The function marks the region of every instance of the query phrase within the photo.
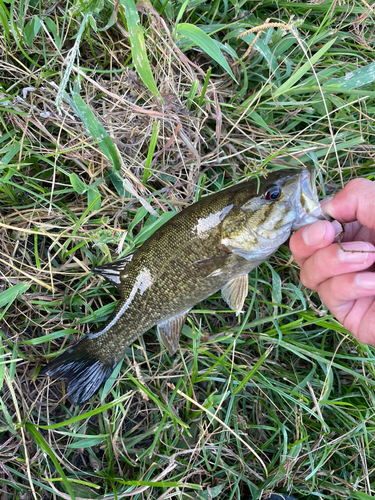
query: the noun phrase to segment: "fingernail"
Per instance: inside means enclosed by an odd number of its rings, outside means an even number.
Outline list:
[[[375,274],[373,273],[360,273],[356,275],[355,280],[356,284],[361,288],[365,289],[374,290],[375,292]]]
[[[370,248],[369,244],[365,242],[348,242],[340,244],[344,250],[340,248],[338,254],[339,259],[343,262],[352,263],[366,263],[368,256],[368,251]]]
[[[320,203],[321,207],[322,207],[328,204],[333,198],[333,196],[328,196],[330,197],[327,197],[321,200]]]
[[[321,209],[322,207],[322,212],[327,215],[334,219],[336,218],[335,215],[331,202],[333,198],[334,197],[329,197],[320,201]]]
[[[327,230],[326,225],[324,221],[319,221],[315,223],[310,225],[309,225],[304,229],[302,233],[302,237],[306,245],[311,246],[315,246],[323,243],[324,237]]]

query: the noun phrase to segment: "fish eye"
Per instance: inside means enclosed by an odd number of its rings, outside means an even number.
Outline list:
[[[278,186],[274,186],[270,188],[265,195],[265,199],[268,201],[275,201],[281,197],[282,191],[281,187]]]

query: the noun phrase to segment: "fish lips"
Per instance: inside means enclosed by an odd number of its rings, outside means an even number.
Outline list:
[[[302,217],[295,221],[292,227],[292,231],[296,231],[301,228],[305,226],[313,223],[318,221],[319,220],[332,220],[321,211],[320,206],[315,211],[308,213],[304,214]]]
[[[300,191],[298,194],[299,200],[298,198],[299,210],[296,211],[301,215],[295,220],[292,226],[292,231],[295,231],[307,225],[320,220],[329,220],[325,214],[323,213],[318,199],[315,181],[315,176],[313,171],[305,169],[301,172],[300,181]]]

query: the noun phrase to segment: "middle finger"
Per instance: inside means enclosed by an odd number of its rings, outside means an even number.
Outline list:
[[[346,242],[341,244],[342,249],[339,244],[333,244],[317,251],[304,263],[301,269],[301,281],[307,287],[313,290],[317,290],[320,284],[330,278],[337,275],[350,273],[367,269],[375,263],[375,253],[370,253],[375,251],[375,247],[369,242],[355,242]]]

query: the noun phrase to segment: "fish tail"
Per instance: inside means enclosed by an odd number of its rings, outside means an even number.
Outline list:
[[[67,398],[74,404],[80,404],[86,401],[98,391],[101,386],[110,376],[116,365],[116,361],[106,363],[93,356],[91,349],[88,349],[89,337],[85,337],[69,348],[62,354],[58,356],[51,362],[42,368],[40,373],[58,379],[64,379],[67,383]]]

